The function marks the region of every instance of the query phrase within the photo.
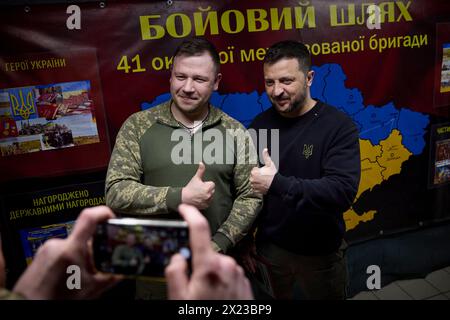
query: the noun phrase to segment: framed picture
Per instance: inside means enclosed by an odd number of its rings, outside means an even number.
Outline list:
[[[434,107],[450,106],[450,23],[438,23],[436,26],[436,50],[435,69],[434,92]]]
[[[99,78],[96,51],[91,49],[81,49],[68,52],[52,52],[36,54],[29,54],[14,58],[0,57],[3,64],[0,70],[0,166],[1,169],[0,181],[16,180],[23,178],[57,175],[107,167],[110,154],[102,92]]]
[[[442,186],[450,183],[450,123],[446,123],[444,124],[434,125],[431,130],[430,153],[429,178],[429,186],[430,188]]]

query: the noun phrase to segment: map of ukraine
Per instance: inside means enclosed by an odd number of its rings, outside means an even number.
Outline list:
[[[311,91],[312,96],[336,107],[350,116],[358,127],[360,132],[361,164],[361,179],[355,202],[359,199],[364,192],[369,192],[376,186],[387,180],[392,176],[400,173],[404,162],[408,160],[410,156],[422,154],[425,144],[424,138],[429,121],[429,116],[406,108],[398,108],[391,102],[383,106],[364,105],[361,92],[354,88],[350,89],[345,87],[346,76],[339,64],[326,64],[319,67],[314,67],[315,77]],[[240,93],[220,94],[216,92],[211,96],[211,103],[219,108],[248,127],[254,117],[271,106],[266,93],[259,94],[256,90],[250,93]],[[344,215],[347,231],[356,228],[359,223],[373,220],[378,211],[368,209],[362,213],[356,213],[351,207]],[[170,93],[166,93],[157,97],[150,103],[144,102],[141,106],[142,110],[150,108],[170,99]]]

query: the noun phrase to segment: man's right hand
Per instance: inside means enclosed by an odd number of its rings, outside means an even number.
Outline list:
[[[254,298],[249,280],[246,277],[242,268],[237,264],[233,258],[218,253],[213,250],[210,244],[211,235],[208,223],[205,217],[194,207],[182,204],[179,208],[180,215],[185,219],[189,227],[189,241],[192,254],[192,274],[188,276],[188,263],[182,255],[176,254],[171,257],[170,264],[166,267],[165,272],[167,282],[168,298],[179,300],[183,299],[192,300],[226,300],[243,299],[248,300]]]
[[[184,188],[182,188],[182,203],[193,205],[199,209],[206,209],[209,205],[212,200],[215,189],[215,185],[213,181],[208,181],[204,182],[203,177],[206,169],[204,163],[200,162],[197,172],[195,174]]]

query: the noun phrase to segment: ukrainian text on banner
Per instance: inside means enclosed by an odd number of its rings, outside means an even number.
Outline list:
[[[16,258],[9,261],[24,261],[30,263],[38,248],[47,240],[51,238],[65,238],[71,231],[75,221],[79,214],[84,208],[101,205],[105,205],[104,188],[104,181],[68,186],[34,192],[3,196],[2,234],[4,242],[9,244],[8,248],[5,247],[6,255],[12,255]],[[19,253],[16,249],[12,252],[11,248],[23,248]]]

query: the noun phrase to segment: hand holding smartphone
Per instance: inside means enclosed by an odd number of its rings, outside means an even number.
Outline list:
[[[123,218],[121,219],[110,219],[106,222],[98,225],[94,238],[93,246],[94,250],[94,260],[96,268],[102,272],[120,274],[131,277],[164,277],[164,269],[170,261],[170,257],[176,253],[182,254],[186,259],[190,260],[191,252],[189,246],[189,233],[186,221],[170,220],[138,219],[130,218]]]

